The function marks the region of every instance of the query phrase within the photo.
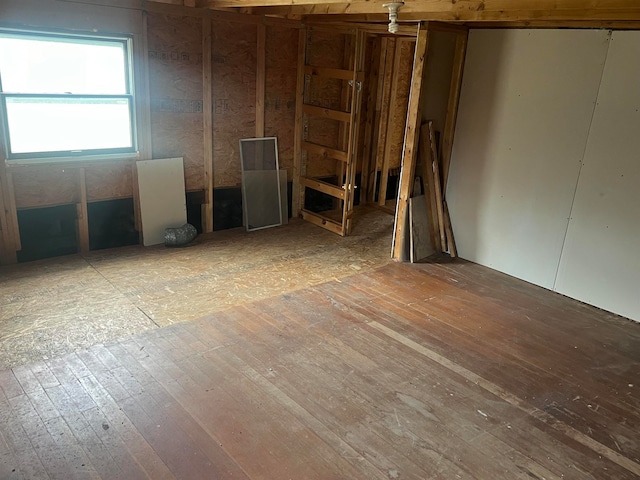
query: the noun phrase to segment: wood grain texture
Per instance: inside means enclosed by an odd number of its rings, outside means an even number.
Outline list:
[[[212,34],[213,38],[212,62],[213,72],[212,80],[213,100],[214,183],[215,187],[241,185],[241,177],[239,140],[243,138],[254,138],[256,113],[255,103],[256,95],[256,58],[257,32],[255,27],[245,28],[240,25],[226,22],[214,21]]]
[[[479,21],[607,21],[640,21],[640,7],[625,0],[602,1],[584,0],[539,0],[467,0],[463,1],[437,0],[426,2],[418,0],[411,0],[404,3],[400,11],[403,20],[425,20],[474,22]],[[254,4],[253,14],[287,15],[309,15],[327,20],[343,21],[346,17],[358,22],[384,22],[389,16],[382,12],[384,0],[354,0],[346,2],[325,1],[321,2],[283,0],[271,2],[260,0],[209,0],[209,5],[222,6],[232,1],[235,6]]]
[[[203,134],[204,150],[203,167],[205,198],[205,203],[203,206],[203,229],[205,233],[209,233],[213,231],[213,191],[214,187],[213,134],[213,101],[212,78],[212,24],[210,18],[204,18],[202,27],[203,31],[202,41],[203,57],[203,67],[202,71],[203,81]]]
[[[204,186],[203,102],[203,67],[202,20],[195,17],[187,17],[149,13],[148,17],[149,81],[150,85],[152,146],[153,158],[184,157],[186,190],[202,190]]]
[[[77,168],[52,165],[43,165],[16,169],[12,173],[15,196],[15,202],[17,209],[41,206],[48,206],[77,203],[80,199],[77,178]]]
[[[640,394],[630,380],[640,367],[640,331],[634,323],[472,263],[440,257],[421,264],[392,264],[282,295],[238,306],[198,319],[128,337],[57,358],[0,371],[0,423],[2,430],[3,471],[16,477],[145,478],[257,478],[358,479],[414,478],[631,480],[640,475],[639,448]]]
[[[420,133],[423,75],[428,46],[429,36],[428,30],[421,26],[418,31],[415,48],[406,118],[406,122],[402,154],[402,165],[398,190],[394,228],[394,235],[392,257],[397,260],[405,260],[404,255],[406,248],[409,232],[407,232],[409,199],[413,189],[416,168],[418,149],[418,141]]]

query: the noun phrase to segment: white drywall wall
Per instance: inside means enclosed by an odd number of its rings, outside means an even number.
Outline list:
[[[640,31],[618,31],[613,32],[576,194],[556,284],[556,290],[569,296],[640,321]]]
[[[568,220],[608,46],[608,32],[601,30],[472,30],[470,34],[447,195],[459,256],[548,288],[553,288]]]
[[[186,203],[183,158],[176,158],[136,161],[139,190],[143,243],[146,246],[164,243],[164,232],[166,228],[182,227],[186,222]]]

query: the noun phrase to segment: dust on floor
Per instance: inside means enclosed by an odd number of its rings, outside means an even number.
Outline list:
[[[138,246],[92,252],[84,256],[76,255],[0,268],[0,370],[58,356],[151,329],[198,318],[227,308],[286,293],[360,272],[372,270],[389,262],[393,217],[374,209],[362,209],[354,219],[353,235],[344,238],[297,219],[286,226],[247,233],[238,229],[199,236],[195,243],[186,248],[144,247]]]

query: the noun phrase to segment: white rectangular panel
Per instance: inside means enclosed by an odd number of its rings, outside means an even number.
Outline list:
[[[547,288],[553,288],[568,219],[608,45],[608,32],[601,30],[493,30],[472,30],[470,34],[447,194],[447,199],[460,256]]]
[[[556,285],[557,291],[569,296],[636,320],[640,322],[640,31],[614,31],[612,37],[574,203]]]
[[[171,158],[167,159],[147,160],[136,162],[137,170],[143,238],[143,244],[146,246],[164,243],[164,232],[166,228],[180,227],[186,223],[186,203],[183,158]]]

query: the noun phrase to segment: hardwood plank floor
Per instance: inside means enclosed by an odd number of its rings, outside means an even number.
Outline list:
[[[640,325],[469,262],[440,260],[422,264],[392,264],[269,298],[246,303],[204,317],[159,328],[74,353],[0,372],[0,478],[245,479],[640,479]]]

